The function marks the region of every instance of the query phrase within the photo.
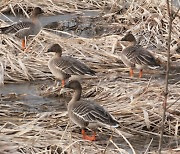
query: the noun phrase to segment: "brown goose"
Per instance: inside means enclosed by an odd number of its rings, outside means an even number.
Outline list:
[[[68,105],[68,114],[70,119],[77,125],[82,128],[82,132],[83,138],[84,139],[88,140],[93,141],[97,138],[95,138],[96,133],[94,132],[92,136],[87,136],[84,129],[87,127],[92,128],[97,127],[97,126],[102,124],[107,125],[114,127],[114,128],[119,126],[119,122],[107,111],[101,106],[93,101],[89,100],[81,99],[80,101],[82,89],[80,82],[79,84],[79,81],[73,80],[75,81],[69,81],[65,86],[65,88],[69,88],[74,90],[74,93]]]
[[[39,7],[37,7],[32,11],[31,18],[30,20],[21,21],[23,22],[18,22],[6,27],[1,27],[0,29],[0,33],[2,34],[15,33],[15,37],[16,36],[21,39],[22,39],[22,49],[24,50],[26,47],[26,38],[30,35],[34,35],[38,34],[41,29],[41,24],[39,20],[38,21],[38,16],[43,13],[43,10]]]
[[[130,68],[130,75],[132,78],[133,74],[133,69],[136,68],[141,71],[139,73],[139,78],[143,77],[142,76],[142,73],[143,69],[148,68],[156,68],[160,66],[157,62],[153,55],[147,50],[142,47],[143,46],[138,45],[134,36],[130,33],[127,34],[120,40],[126,43],[125,47],[122,52],[121,57],[122,60],[125,65]]]
[[[55,52],[55,54],[52,59],[49,60],[48,66],[53,75],[58,79],[62,81],[61,83],[62,87],[64,86],[65,82],[65,80],[69,78],[73,75],[85,75],[85,74],[94,76],[95,75],[95,71],[92,70],[87,66],[85,64],[74,58],[69,56],[62,56],[62,49],[60,45],[58,44],[53,44],[48,50],[47,52]]]

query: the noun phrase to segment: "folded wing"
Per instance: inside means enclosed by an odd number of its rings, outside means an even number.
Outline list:
[[[1,27],[0,29],[0,33],[6,34],[11,33],[15,33],[16,36],[21,38],[22,37],[27,36],[25,35],[29,35],[28,34],[29,29],[33,26],[33,23],[28,21],[25,21],[21,22],[15,23],[9,26],[5,27]]]
[[[73,112],[73,114],[85,122],[98,122],[100,123],[109,125],[115,127],[119,126],[119,124],[112,116],[112,115],[101,106],[91,101],[86,100],[86,102],[82,102],[82,103],[80,102],[76,103],[72,112]]]
[[[61,57],[60,60],[56,60],[55,63],[56,68],[61,70],[62,71],[67,74],[74,75],[83,75],[87,74],[91,75],[95,75],[95,71],[92,70],[87,66],[83,63],[72,57],[68,56],[63,56],[65,57]]]
[[[127,48],[123,50],[123,54],[128,58],[131,63],[142,65],[147,65],[152,67],[159,66],[159,65],[156,61],[153,55],[147,51],[147,50],[143,48],[139,45],[135,45],[137,46],[133,46],[127,47]]]

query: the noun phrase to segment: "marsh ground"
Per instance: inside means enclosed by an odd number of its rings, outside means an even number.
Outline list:
[[[53,24],[48,25],[35,37],[30,39],[28,43],[29,50],[25,52],[20,49],[20,41],[11,35],[1,35],[0,53],[1,79],[4,83],[0,90],[1,97],[0,110],[0,153],[60,153],[64,151],[72,153],[157,153],[159,135],[161,124],[164,85],[166,57],[166,45],[168,29],[168,19],[165,2],[143,1],[124,2],[118,1],[99,1],[95,0],[89,1],[32,1],[34,0],[18,2],[14,0],[10,1],[3,0],[0,3],[1,12],[12,13],[11,8],[16,13],[23,8],[28,12],[32,7],[41,6],[44,10],[47,17],[54,16],[53,19],[60,20]],[[51,43],[57,43],[61,44],[65,55],[71,55],[79,59],[88,65],[97,72],[97,77],[84,80],[82,84],[83,88],[83,97],[93,99],[105,107],[118,119],[121,124],[120,128],[113,130],[106,128],[98,128],[98,140],[92,143],[82,140],[79,128],[69,122],[66,109],[66,105],[71,95],[67,93],[59,95],[59,90],[50,88],[53,84],[53,78],[47,66],[47,62],[52,55],[45,52]],[[174,21],[173,25],[171,49],[171,65],[169,87],[168,107],[165,125],[165,137],[163,147],[163,153],[178,153],[180,139],[179,135],[180,104],[179,100],[180,96],[180,57],[176,50],[180,34],[179,15]],[[137,78],[138,72],[135,73],[135,77],[130,78],[128,74],[128,70],[121,61],[120,54],[122,48],[117,46],[117,42],[124,34],[127,30],[131,30],[136,36],[141,44],[152,52],[161,62],[161,69],[157,70],[145,70],[144,75],[142,79]],[[95,17],[93,13],[84,14],[83,10],[97,10]],[[1,20],[0,25],[2,26],[7,25],[7,23]]]

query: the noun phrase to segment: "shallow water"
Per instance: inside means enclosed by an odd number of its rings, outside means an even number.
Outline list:
[[[41,16],[39,19],[43,27],[50,23],[54,22],[63,21],[61,22],[65,21],[68,21],[74,19],[72,18],[77,18],[78,16],[89,17],[97,17],[99,15],[100,11],[98,10],[85,10],[87,11],[82,11],[81,14],[75,13],[69,13],[62,15],[45,16]],[[0,16],[0,20],[2,20],[10,23],[13,22],[17,22],[23,19],[24,18],[21,18],[17,16],[15,17],[16,16],[5,15],[1,14]]]
[[[59,32],[59,30],[62,31],[69,32],[67,33],[73,34],[75,33],[76,35],[87,38],[96,36],[95,35],[93,29],[94,23],[92,21],[89,21],[89,20],[99,16],[100,12],[100,10],[84,10],[84,11],[73,13],[67,13],[62,15],[58,15],[44,16],[39,17],[39,19],[42,25],[42,27],[47,28],[45,29],[63,37],[69,37],[69,35],[64,35],[63,33]],[[2,20],[10,24],[10,25],[15,22],[18,22],[24,20],[28,20],[18,17],[18,16],[16,17],[8,15],[5,15],[1,14],[0,16],[0,20]],[[58,32],[56,31],[50,31],[53,30],[58,30]],[[91,25],[92,23],[93,23],[93,25]],[[79,20],[80,18],[80,22]]]
[[[24,82],[26,83],[10,84],[5,84],[2,88],[1,86],[0,92],[1,98],[0,96],[1,101],[1,105],[2,104],[14,105],[14,103],[19,104],[19,108],[15,108],[16,112],[22,112],[23,109],[23,111],[32,112],[47,112],[58,111],[62,111],[66,109],[66,101],[64,98],[54,97],[46,97],[40,96],[41,92],[40,91],[40,87],[45,84],[47,83],[45,82]],[[15,98],[13,94],[17,95],[16,96]],[[48,82],[48,84],[51,84],[51,82]],[[10,93],[10,97],[8,97],[9,95]],[[7,97],[6,99],[4,98]]]
[[[180,8],[180,1],[178,0],[172,0],[173,5],[177,7],[178,8]]]

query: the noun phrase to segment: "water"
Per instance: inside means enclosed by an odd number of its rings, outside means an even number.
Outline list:
[[[180,0],[172,0],[173,5],[177,7],[178,8],[180,8]]]
[[[73,18],[77,18],[78,16],[89,17],[95,17],[99,15],[100,11],[98,10],[85,10],[87,11],[82,11],[82,13],[81,14],[75,13],[69,13],[62,15],[47,16],[43,16],[39,18],[40,21],[43,27],[53,22],[64,21],[69,21],[73,19]],[[1,14],[0,16],[0,20],[1,20],[5,21],[9,23],[13,22],[17,22],[21,20],[23,20],[23,18],[12,16]]]
[[[93,21],[89,20],[99,16],[100,12],[99,10],[84,10],[86,11],[82,11],[79,13],[69,13],[62,15],[47,16],[43,16],[39,17],[39,19],[42,25],[42,27],[47,28],[45,29],[63,37],[70,37],[66,35],[65,35],[59,31],[59,27],[62,31],[65,31],[71,34],[75,33],[75,35],[81,36],[86,38],[93,37],[97,34],[94,34],[92,25]],[[10,24],[24,20],[28,20],[18,17],[11,16],[9,15],[5,15],[1,14],[0,16],[0,20],[2,20]],[[56,31],[57,32],[50,30],[52,29],[56,30],[57,26],[58,28],[58,32]],[[76,31],[77,29],[78,26],[78,32]],[[77,21],[80,19],[80,22]],[[93,26],[95,24],[94,22]]]
[[[41,92],[40,87],[45,84],[47,84],[47,80],[46,82],[29,82],[13,84],[5,84],[2,88],[1,86],[0,92],[1,98],[0,96],[1,102],[1,104],[8,105],[12,105],[17,104],[15,108],[16,112],[20,112],[24,111],[31,112],[47,112],[58,111],[62,111],[66,110],[66,99],[65,99],[61,97],[45,97],[41,96]],[[50,82],[48,82],[48,84],[53,84]],[[10,97],[7,96],[11,95],[10,96]],[[4,98],[7,97],[7,99]],[[15,98],[14,96],[15,94]]]

